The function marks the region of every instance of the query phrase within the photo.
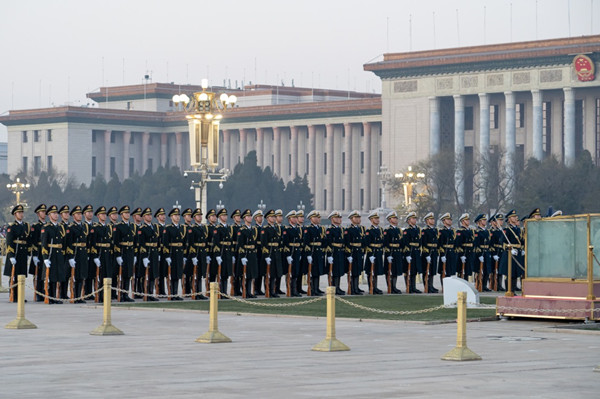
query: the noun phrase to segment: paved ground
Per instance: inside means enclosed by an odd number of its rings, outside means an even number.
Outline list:
[[[124,398],[193,397],[244,398],[373,398],[426,397],[462,398],[466,397],[587,398],[597,397],[600,390],[600,374],[591,370],[600,363],[600,335],[558,333],[545,329],[556,323],[540,321],[504,321],[468,323],[468,346],[482,357],[482,361],[461,363],[441,361],[440,357],[455,346],[456,324],[429,325],[407,322],[337,320],[337,337],[352,349],[348,352],[321,353],[309,350],[325,336],[325,319],[315,318],[279,317],[237,315],[221,313],[218,328],[234,341],[227,344],[200,344],[193,341],[208,329],[208,315],[204,312],[113,309],[113,324],[125,332],[124,336],[98,337],[88,333],[102,323],[102,309],[90,306],[67,304],[49,306],[30,302],[26,304],[26,317],[39,327],[34,330],[11,330],[0,328],[0,397],[45,398],[83,397],[98,398],[113,396]],[[16,305],[8,303],[8,294],[0,294],[0,325],[4,325],[15,317]]]

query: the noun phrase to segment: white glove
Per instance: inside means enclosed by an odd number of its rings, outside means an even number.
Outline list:
[[[170,267],[172,261],[170,257],[166,257],[168,258],[165,258],[165,260]]]
[[[185,256],[183,259],[183,263],[186,264],[187,263],[187,259]]]
[[[94,258],[93,260],[96,266],[99,267],[101,266],[101,263],[99,258]]]
[[[370,256],[369,259],[371,263],[374,263],[375,261],[375,256]]]
[[[517,250],[513,248],[511,251],[512,255],[514,256],[518,255],[518,251]]]
[[[209,264],[210,264],[211,260],[211,257],[210,256],[206,256],[206,263]]]
[[[493,256],[494,261],[499,261],[499,257],[496,255]]]
[[[68,261],[70,266],[72,267],[70,268],[75,268],[76,264],[75,260],[74,259],[69,259]]]
[[[51,268],[51,261],[49,259],[45,259],[44,262],[47,268]]]
[[[445,263],[447,259],[446,256],[442,256],[441,259],[442,263]]]
[[[241,262],[244,267],[247,263],[248,261],[248,259],[244,257],[245,258],[241,258]]]
[[[347,258],[348,262],[351,263],[353,262],[353,258],[354,257],[350,256],[348,257]]]
[[[39,263],[39,258],[37,256],[33,256],[32,258],[34,262],[35,265],[37,266]]]
[[[218,256],[217,255],[216,260],[219,266],[220,265],[222,264],[222,258],[221,256]]]
[[[465,256],[461,256],[460,258],[462,263],[466,263],[466,257]]]
[[[236,258],[235,256],[232,256],[232,263],[235,264]]]
[[[306,257],[307,261],[312,264],[313,259],[312,256],[310,256],[310,255]]]
[[[291,264],[293,262],[293,258],[291,256],[287,256],[286,261],[287,259],[288,264]]]
[[[193,259],[192,257],[192,262],[193,266],[197,266],[198,262],[198,260],[195,256]]]
[[[478,258],[481,263],[485,262],[484,261],[484,257],[483,256],[479,256],[479,258]]]
[[[389,256],[387,257],[388,263],[392,263],[393,261],[393,257],[391,256]]]
[[[328,256],[330,257],[327,257],[327,260],[329,264],[333,264],[334,260],[332,256]]]
[[[16,263],[16,259],[15,257],[11,257],[10,260],[10,261],[12,264],[13,265],[17,264]]]
[[[426,259],[427,263],[431,263],[431,256],[427,255],[429,256],[426,256]]]
[[[138,263],[137,262],[137,256],[134,256],[134,264]]]
[[[524,256],[525,256],[525,251],[523,250],[521,250],[521,255]]]
[[[412,257],[410,256],[406,256],[405,258],[408,263],[411,263],[412,259]]]
[[[270,257],[266,257],[265,260],[265,262],[268,264],[266,265],[270,265],[272,260]]]
[[[150,262],[148,258],[143,258],[142,261],[145,268],[147,268]]]
[[[117,262],[120,267],[123,263],[123,258],[120,256],[119,255],[116,259]]]

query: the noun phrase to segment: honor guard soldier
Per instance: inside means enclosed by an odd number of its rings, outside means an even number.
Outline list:
[[[386,218],[390,224],[384,231],[384,259],[387,263],[387,273],[388,293],[395,294],[401,294],[401,290],[396,287],[398,276],[402,275],[403,271],[402,270],[402,232],[398,226],[398,216],[396,211],[391,211],[386,217]]]
[[[139,229],[138,237],[139,253],[138,257],[141,258],[141,263],[143,270],[139,275],[143,282],[141,292],[144,292],[144,301],[159,301],[153,294],[158,294],[158,291],[155,291],[155,287],[158,288],[159,278],[160,238],[160,227],[156,224],[152,224],[152,212],[151,208],[146,208],[141,213],[142,219],[142,223]]]
[[[489,292],[487,285],[492,268],[491,267],[491,259],[489,246],[490,238],[489,230],[486,230],[487,218],[485,214],[480,214],[475,219],[476,228],[474,233],[473,252],[474,252],[475,264],[480,266],[473,268],[476,275],[477,288],[481,292]]]
[[[58,223],[58,209],[56,205],[53,205],[48,208],[47,213],[51,222],[45,224],[41,231],[42,253],[43,261],[47,269],[46,273],[48,289],[45,294],[50,297],[58,297],[59,291],[57,285],[62,284],[66,284],[66,267],[64,257],[66,230],[64,226]],[[49,304],[62,303],[61,301],[49,299]]]
[[[136,207],[131,213],[131,217],[136,232],[134,242],[134,249],[135,257],[134,272],[132,278],[132,291],[135,292],[140,293],[144,292],[144,277],[145,271],[141,260],[140,249],[140,238],[142,223],[142,217],[141,215],[143,210],[139,207]],[[135,298],[145,298],[140,294],[133,294]]]
[[[294,252],[298,254],[300,258],[299,263],[299,273],[296,279],[296,293],[300,296],[307,293],[302,288],[302,284],[303,276],[307,274],[308,265],[305,259],[304,252],[303,240],[304,218],[304,210],[297,210],[296,213],[297,226],[298,230],[300,236],[298,241],[300,244],[299,248]]]
[[[261,242],[264,262],[266,270],[265,285],[268,279],[269,284],[265,291],[267,296],[276,298],[279,297],[278,291],[276,285],[283,273],[283,266],[281,260],[282,240],[276,221],[275,210],[269,210],[265,215],[268,224],[262,229],[261,236]]]
[[[30,228],[29,224],[23,221],[24,211],[23,206],[19,204],[14,207],[11,212],[16,220],[8,226],[6,237],[6,257],[4,271],[4,275],[9,277],[9,283],[11,286],[17,283],[17,276],[22,275],[27,276],[27,264],[29,248],[30,232]],[[10,289],[10,298],[11,302],[17,302],[17,286]]]
[[[331,278],[329,286],[336,286],[336,295],[345,295],[345,293],[340,287],[340,281],[342,276],[346,273],[345,260],[344,230],[341,225],[342,219],[341,213],[337,211],[333,211],[328,217],[331,222],[331,226],[326,231],[327,262],[329,266],[329,270]]]
[[[120,268],[116,261],[115,257],[117,256],[115,247],[113,245],[112,277],[112,286],[116,288],[119,284],[119,272]],[[114,233],[114,228],[118,222],[118,210],[115,205],[107,209],[108,224]],[[118,299],[118,293],[113,290],[112,295],[112,299]]]
[[[503,291],[502,284],[502,276],[500,273],[500,260],[502,255],[504,238],[502,230],[504,218],[503,214],[499,213],[491,217],[489,221],[491,225],[490,232],[490,240],[489,244],[492,267],[492,272],[490,276],[494,278],[493,282],[490,278],[490,286],[496,291]]]
[[[81,206],[77,205],[69,212],[73,218],[73,222],[69,225],[66,254],[74,281],[74,285],[72,291],[71,299],[84,296],[84,284],[88,276],[88,265],[89,261],[88,254],[88,239],[91,229],[88,224],[82,222],[82,210]],[[78,299],[73,303],[85,303],[84,299]]]
[[[240,209],[235,209],[231,215],[232,223],[231,227],[232,247],[232,273],[230,278],[232,285],[231,289],[234,296],[241,296],[243,287],[242,286],[241,264],[237,255],[238,250],[237,246],[237,234],[242,225],[241,219],[242,221],[241,213]],[[239,263],[239,267],[235,266]]]
[[[110,227],[111,226],[115,226],[118,222],[118,210],[116,206],[111,206],[107,211],[108,219]]]
[[[112,278],[114,266],[113,251],[113,231],[112,226],[107,223],[107,210],[104,206],[100,206],[94,213],[98,220],[91,231],[93,243],[94,261],[96,268],[96,274],[94,280],[94,290],[96,291],[102,287],[104,278]],[[95,302],[99,302],[100,292],[95,295]]]
[[[226,209],[222,208],[216,215],[218,219],[217,226],[213,230],[212,242],[213,244],[213,262],[215,265],[215,271],[219,274],[220,284],[220,292],[227,294],[228,279],[232,274],[233,248],[234,250],[233,235],[232,237],[233,230],[232,226],[227,225],[228,214]]]
[[[191,255],[191,261],[194,269],[192,275],[192,279],[191,292],[196,294],[192,296],[193,299],[197,300],[208,299],[200,293],[203,291],[202,279],[205,275],[208,282],[207,268],[207,264],[210,263],[207,259],[208,249],[209,248],[208,241],[209,230],[207,225],[202,224],[203,216],[201,209],[197,208],[192,212],[193,224],[192,222],[191,246],[189,252],[188,259]]]
[[[439,270],[441,286],[443,287],[443,278],[454,276],[457,271],[456,267],[457,261],[457,257],[455,247],[456,232],[452,226],[452,217],[450,213],[445,213],[439,218],[443,225],[439,230],[438,248],[440,255]]]
[[[94,262],[95,252],[94,253],[93,230],[94,223],[93,218],[93,205],[89,204],[84,206],[82,210],[83,218],[82,222],[86,227],[88,231],[86,251],[88,255],[88,273],[87,277],[84,282],[84,294],[89,295],[93,292],[93,288],[94,282],[96,275],[96,266]]]
[[[542,218],[541,215],[540,208],[535,208],[533,211],[532,210],[527,218],[528,219],[533,219],[538,220]]]
[[[284,229],[283,234],[284,255],[286,261],[283,265],[287,265],[287,275],[289,292],[287,292],[288,296],[295,297],[299,297],[301,296],[298,290],[298,279],[302,279],[301,262],[302,255],[301,251],[302,247],[302,228],[298,226],[297,212],[292,210],[286,216],[289,223],[288,227]]]
[[[194,265],[192,260],[193,256],[193,251],[192,216],[193,212],[191,208],[186,208],[181,213],[182,220],[181,225],[188,229],[187,240],[185,247],[183,273],[181,279],[182,294],[185,295],[192,292]]]
[[[59,224],[64,227],[65,231],[67,231],[69,227],[70,219],[70,209],[68,205],[63,205],[59,210]],[[57,293],[61,299],[68,299],[68,282],[70,281],[71,269],[67,263],[64,269],[66,274],[64,278],[67,283],[59,285],[60,289]],[[69,262],[68,261],[66,256],[64,258],[65,263]],[[63,250],[66,255],[66,245]]]
[[[377,288],[377,281],[379,276],[384,274],[383,259],[383,229],[379,226],[380,220],[379,214],[375,211],[372,211],[368,217],[371,223],[370,228],[365,232],[366,246],[366,250],[369,262],[366,268],[369,284],[370,293],[380,295],[384,293],[381,290]]]
[[[164,228],[163,235],[163,250],[168,269],[167,277],[169,294],[171,300],[184,300],[178,294],[179,281],[182,277],[184,264],[184,256],[186,252],[186,247],[188,240],[188,234],[191,234],[191,229],[184,225],[180,224],[180,212],[179,208],[173,208],[168,215],[171,219],[171,223]]]
[[[438,248],[439,232],[435,225],[435,220],[433,212],[430,212],[424,216],[424,221],[426,225],[421,232],[421,263],[423,271],[423,281],[426,288],[425,293],[437,293],[438,291],[433,284],[433,279],[437,271],[437,267],[439,251]]]
[[[265,264],[263,260],[262,249],[261,236],[262,232],[264,215],[260,209],[254,212],[252,216],[255,223],[253,227],[257,236],[257,242],[256,240],[257,250],[258,274],[253,283],[255,296],[262,295],[266,293],[261,290],[262,282],[265,276],[266,272],[266,268]],[[266,292],[268,283],[265,282],[264,286]]]
[[[214,242],[214,238],[217,226],[217,218],[216,213],[214,209],[209,209],[206,215],[207,224],[208,232],[208,241],[207,256],[208,278],[206,286],[207,292],[209,291],[209,282],[217,282],[218,266],[213,254]]]
[[[253,216],[250,209],[246,209],[241,215],[243,223],[236,233],[236,246],[237,250],[236,257],[238,260],[236,263],[236,276],[241,276],[242,298],[257,298],[252,292],[252,286],[253,280],[258,276],[258,263],[256,242],[258,238],[257,230],[252,225]]]
[[[38,292],[43,292],[44,288],[44,279],[43,270],[44,266],[41,262],[42,257],[41,254],[41,230],[46,223],[46,212],[47,208],[45,204],[39,204],[34,211],[38,218],[37,222],[31,225],[30,230],[29,239],[31,255],[31,260],[29,268],[29,272],[33,277],[33,285]],[[34,294],[34,301],[43,301],[43,297],[39,294]]]
[[[406,285],[408,293],[421,293],[421,291],[416,288],[416,275],[422,272],[421,265],[421,229],[416,225],[417,217],[415,212],[409,212],[407,215],[405,220],[408,225],[403,231],[404,268]]]
[[[119,287],[122,291],[118,293],[119,302],[133,302],[134,300],[128,296],[130,278],[134,275],[134,265],[136,261],[134,242],[137,236],[137,229],[136,225],[130,222],[130,207],[126,205],[119,209],[119,214],[123,220],[113,226],[113,234],[115,257],[116,262],[119,268],[118,277],[118,281],[120,281]]]
[[[163,239],[164,233],[166,226],[166,212],[164,208],[160,207],[155,211],[154,216],[157,222],[156,224],[159,231],[159,273],[156,277],[158,278],[158,290],[155,290],[157,295],[166,295],[167,291],[165,287],[165,282],[167,278],[168,270],[168,266],[166,261],[165,250],[163,243]]]
[[[506,214],[507,226],[503,231],[505,250],[501,259],[501,274],[508,276],[508,256],[512,255],[512,288],[514,291],[518,290],[517,285],[517,279],[523,275],[524,259],[525,252],[524,249],[524,241],[522,229],[518,226],[519,220],[516,210],[511,210]]]
[[[365,227],[361,225],[361,214],[356,210],[350,213],[348,217],[351,221],[351,225],[345,229],[344,233],[346,252],[346,259],[348,262],[348,274],[351,278],[351,286],[348,288],[349,294],[358,295],[362,295],[364,291],[359,288],[359,277],[363,270],[365,252],[366,236],[366,231]]]
[[[70,223],[70,209],[68,205],[63,205],[59,210],[60,220],[61,218],[60,223],[64,226],[68,226]]]
[[[288,268],[283,266],[288,264],[285,260],[285,256],[283,252],[283,212],[280,208],[275,211],[275,226],[278,234],[281,239],[281,247],[280,253],[282,269],[288,270],[286,269]],[[281,290],[281,279],[284,273],[282,271],[282,275],[278,277],[275,283],[276,289],[278,295],[282,295],[286,294]]]
[[[319,289],[319,284],[320,276],[324,274],[325,270],[324,248],[325,230],[320,224],[321,220],[321,216],[318,211],[314,210],[307,215],[310,221],[310,225],[304,228],[303,233],[303,241],[305,248],[305,253],[308,264],[309,287],[310,291],[309,295],[314,296],[321,296],[325,293]]]
[[[473,243],[474,237],[473,230],[469,228],[470,222],[469,213],[463,213],[459,219],[460,227],[456,232],[455,247],[459,261],[458,265],[460,268],[458,271],[461,278],[468,280],[468,276],[470,276],[473,270]]]

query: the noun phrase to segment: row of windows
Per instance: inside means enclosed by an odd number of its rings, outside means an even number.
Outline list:
[[[41,131],[39,130],[34,130],[32,131],[33,137],[33,141],[36,142],[40,142],[41,138]],[[29,140],[29,132],[27,131],[22,131],[22,142],[26,144]],[[46,133],[46,141],[51,143],[52,139],[52,130],[47,128]]]
[[[109,170],[110,176],[116,173],[116,158],[111,156],[110,161],[110,172]],[[92,156],[92,177],[96,177],[98,172],[97,169],[97,160],[96,156]],[[129,170],[129,176],[133,175],[135,171],[135,159],[131,157],[129,160],[128,168]],[[153,159],[148,157],[148,170],[153,170]]]
[[[44,168],[44,165],[42,165],[42,160],[41,156],[33,156],[33,172],[34,176],[39,176],[41,172]],[[29,158],[25,156],[22,159],[22,165],[23,173],[28,174],[29,172]],[[48,156],[46,161],[45,170],[50,171],[53,167],[53,156]]]
[[[515,128],[525,128],[525,103],[518,103],[515,107]],[[490,105],[489,110],[490,122],[489,129],[499,129],[499,105]],[[469,106],[464,108],[464,129],[468,131],[474,129],[474,120],[473,107]]]
[[[105,133],[104,132],[92,131],[92,142],[97,142],[98,137],[97,137],[99,133],[103,138]],[[116,140],[116,133],[115,131],[111,131],[110,142],[115,144]],[[129,144],[135,144],[135,134],[131,133],[130,136],[129,140]],[[151,133],[149,136],[149,140],[148,144],[152,146],[153,140],[153,136]]]

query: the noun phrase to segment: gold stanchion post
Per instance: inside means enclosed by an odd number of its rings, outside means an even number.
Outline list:
[[[313,351],[321,351],[325,352],[340,351],[349,351],[350,348],[338,340],[336,339],[335,322],[335,287],[326,287],[327,303],[327,317],[326,338],[312,348]]]
[[[209,324],[209,330],[204,334],[195,340],[195,342],[204,343],[227,343],[232,342],[230,338],[219,332],[218,327],[218,301],[219,295],[217,282],[210,283]]]
[[[508,269],[507,280],[507,290],[505,294],[506,297],[514,297],[513,287],[512,286],[512,272],[513,274],[512,267],[512,246],[509,245],[508,250],[508,260],[507,265]]]
[[[442,356],[442,360],[462,361],[475,360],[481,360],[481,357],[472,351],[467,347],[466,338],[466,302],[467,292],[457,292],[457,346],[446,354]]]
[[[26,275],[18,275],[18,296],[17,315],[16,319],[7,324],[4,328],[11,329],[34,329],[38,327],[32,323],[25,318],[25,285]]]
[[[104,295],[103,318],[103,324],[94,330],[90,332],[90,335],[124,335],[124,333],[119,329],[112,325],[111,320],[111,290],[112,292],[111,284],[112,278],[105,278],[103,286]]]

